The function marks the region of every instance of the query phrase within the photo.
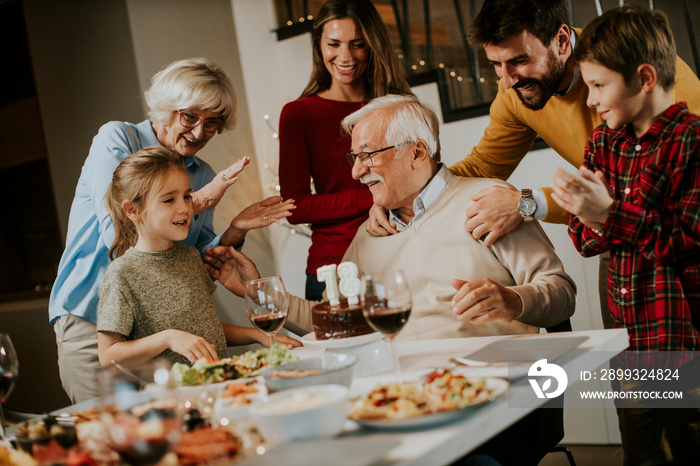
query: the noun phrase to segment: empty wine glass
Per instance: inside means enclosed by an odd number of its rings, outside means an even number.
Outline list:
[[[145,390],[141,390],[143,384],[122,373],[116,374],[105,373],[100,375],[101,398],[100,403],[101,420],[105,428],[105,434],[110,446],[127,463],[133,465],[155,465],[170,451],[176,446],[180,439],[182,430],[182,412],[176,391],[169,388],[169,371],[164,365],[149,363],[136,370],[139,379],[150,381]]]
[[[4,415],[2,406],[5,402],[12,390],[18,376],[19,364],[15,349],[8,334],[4,333],[0,333],[0,425],[2,425],[2,440],[6,440],[6,435]]]
[[[397,381],[401,381],[401,373],[394,339],[405,325],[410,315],[412,304],[411,295],[408,283],[402,271],[398,270],[391,270],[371,275],[364,276],[365,286],[365,294],[363,300],[363,313],[370,327],[384,335],[384,340],[389,343],[394,367],[394,374]]]
[[[274,336],[282,327],[287,317],[288,305],[288,297],[283,283],[281,278],[277,276],[272,276],[249,281],[246,283],[245,300],[247,314],[251,322],[258,328],[270,337],[270,347],[272,348],[275,343]]]

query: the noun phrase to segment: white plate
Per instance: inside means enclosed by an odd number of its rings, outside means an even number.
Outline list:
[[[496,341],[474,352],[462,357],[462,359],[476,361],[485,366],[489,363],[500,362],[527,362],[531,364],[541,359],[546,359],[552,361],[564,354],[576,348],[588,339],[588,336],[568,335],[562,336],[549,334],[543,335],[529,335]]]
[[[390,430],[397,430],[431,426],[448,422],[464,416],[469,412],[491,402],[501,395],[506,392],[509,385],[506,380],[499,378],[487,378],[485,379],[488,388],[492,390],[491,396],[482,402],[470,405],[464,408],[448,411],[443,411],[405,419],[395,420],[377,419],[369,420],[351,419],[361,426],[375,429]]]
[[[382,339],[382,334],[375,332],[368,334],[352,337],[336,339],[322,340],[316,340],[315,334],[312,332],[303,336],[301,339],[305,346],[314,347],[320,347],[328,349],[342,348],[359,346],[374,342]]]

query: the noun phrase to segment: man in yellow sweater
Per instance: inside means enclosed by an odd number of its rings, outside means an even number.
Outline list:
[[[498,93],[490,109],[490,121],[481,140],[464,159],[450,168],[455,175],[507,179],[527,153],[538,134],[563,158],[577,168],[581,166],[586,142],[596,127],[603,123],[599,115],[586,105],[588,91],[573,63],[572,56],[577,31],[567,26],[568,16],[565,0],[486,0],[469,29],[469,42],[474,45],[482,45],[500,80]],[[514,229],[530,216],[517,208],[522,196],[521,191],[505,188],[492,188],[477,195],[474,203],[467,212],[469,219],[468,228],[477,239],[485,235],[485,244],[492,244],[502,235]],[[700,82],[686,63],[677,57],[674,102],[685,101],[692,113],[700,113]],[[550,188],[532,189],[537,205],[534,217],[547,222],[568,223],[569,214],[552,201]]]
[[[507,179],[526,155],[538,135],[565,160],[578,169],[582,164],[585,145],[593,130],[603,122],[598,114],[586,105],[588,91],[575,66],[572,57],[577,31],[569,26],[566,0],[485,0],[481,9],[468,28],[468,38],[471,44],[483,46],[488,60],[492,63],[500,80],[497,95],[490,109],[490,121],[480,141],[464,159],[449,168],[453,174],[461,176]],[[569,214],[551,200],[551,188],[516,190],[511,187],[496,186],[485,189],[472,197],[473,203],[466,209],[467,229],[476,238],[483,238],[486,245],[492,245],[502,236],[533,218],[547,222],[568,224]],[[677,57],[674,93],[674,102],[685,101],[692,113],[700,114],[700,81],[686,63]],[[396,233],[395,225],[375,206],[370,213],[368,229],[372,234],[380,236]],[[601,264],[600,293],[603,319],[606,327],[611,327],[607,310],[607,294],[605,280],[607,276],[607,260]]]

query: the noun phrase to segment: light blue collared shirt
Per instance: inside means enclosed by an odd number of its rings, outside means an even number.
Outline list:
[[[129,155],[145,147],[160,146],[150,122],[146,120],[136,125],[124,122],[110,122],[102,126],[94,139],[80,175],[71,207],[65,248],[59,264],[57,276],[50,294],[49,317],[52,324],[60,316],[70,313],[96,323],[100,286],[105,272],[110,263],[109,250],[115,238],[113,225],[104,201],[104,197],[116,168]],[[188,236],[183,243],[193,246],[203,253],[206,248],[219,245],[220,239],[213,231],[213,209],[200,213],[192,223]],[[184,157],[184,162],[192,190],[197,191],[213,179],[215,172],[208,164],[195,156]]]
[[[406,225],[392,209],[390,212],[390,218],[397,226],[397,230],[402,231],[406,229],[415,222],[432,206],[453,176],[444,164],[439,163],[439,170],[416,198],[413,203],[414,218]]]

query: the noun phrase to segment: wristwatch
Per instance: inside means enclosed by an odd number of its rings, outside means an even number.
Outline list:
[[[522,217],[526,222],[532,221],[537,208],[537,204],[533,198],[531,189],[521,189],[521,198],[518,205],[518,210]]]

